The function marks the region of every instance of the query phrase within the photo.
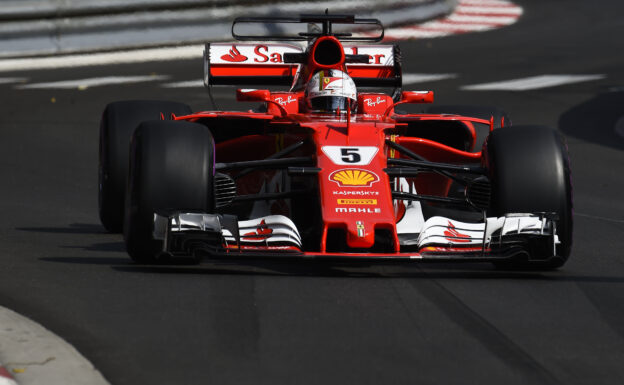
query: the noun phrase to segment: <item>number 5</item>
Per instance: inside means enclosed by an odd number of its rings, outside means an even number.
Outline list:
[[[359,153],[357,148],[341,148],[341,160],[346,163],[358,163],[361,161],[361,157]]]

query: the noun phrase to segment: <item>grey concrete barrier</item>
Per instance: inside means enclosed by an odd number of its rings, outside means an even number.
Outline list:
[[[327,8],[333,13],[353,13],[360,17],[374,17],[380,19],[386,26],[420,22],[450,13],[458,0],[390,0],[382,2],[378,0],[309,1],[277,0],[254,2],[243,0],[226,1],[218,0],[108,0],[98,2],[94,0],[25,0],[0,2],[0,17],[6,20],[0,24],[0,58],[36,56],[102,51],[230,40],[231,21],[238,16],[290,16],[302,13],[322,13]]]
[[[237,4],[252,4],[254,0],[108,0],[102,1],[92,0],[0,0],[0,21],[30,20],[65,17],[73,17],[145,11],[169,10],[202,7],[216,7]]]

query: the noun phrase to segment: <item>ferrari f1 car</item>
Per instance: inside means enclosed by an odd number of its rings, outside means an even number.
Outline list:
[[[139,263],[153,263],[183,255],[197,261],[208,258],[287,257],[344,259],[348,260],[487,261],[509,268],[555,268],[564,264],[570,254],[572,239],[572,199],[569,161],[564,139],[554,130],[539,126],[512,126],[508,115],[494,108],[459,106],[433,106],[416,113],[401,112],[399,105],[433,103],[432,91],[402,91],[401,57],[398,45],[376,45],[383,37],[383,28],[378,20],[326,14],[284,18],[238,18],[231,31],[237,42],[206,44],[204,57],[205,85],[283,86],[283,90],[237,89],[236,100],[260,104],[256,110],[192,112],[186,104],[158,101],[122,101],[109,104],[103,114],[100,133],[99,215],[106,230],[123,233],[129,256]],[[235,31],[266,24],[316,25],[318,29],[289,36],[239,34]],[[368,25],[377,28],[377,33],[338,32],[338,26],[358,32]],[[379,89],[395,89],[390,95]]]

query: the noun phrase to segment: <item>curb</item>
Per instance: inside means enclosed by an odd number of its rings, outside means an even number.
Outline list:
[[[450,13],[457,4],[457,0],[394,0],[384,2],[380,5],[378,0],[347,0],[339,2],[326,1],[312,2],[279,1],[273,0],[251,5],[248,0],[236,0],[230,3],[219,0],[154,0],[149,8],[144,6],[149,0],[133,0],[125,6],[121,6],[123,0],[109,0],[99,5],[90,0],[83,4],[68,2],[66,8],[51,8],[52,0],[38,0],[39,8],[27,12],[25,6],[0,11],[0,19],[13,15],[17,18],[0,24],[0,58],[24,57],[94,52],[151,47],[172,46],[183,44],[231,40],[230,32],[231,22],[237,16],[271,16],[313,13],[328,7],[334,13],[353,13],[361,17],[374,17],[380,19],[385,26],[390,26],[422,22]],[[68,17],[33,18],[37,16],[67,14],[70,8],[75,16]],[[29,17],[20,20],[17,15]]]
[[[0,341],[2,341],[2,348],[0,352],[0,360],[5,364],[0,369],[0,385],[35,385],[39,384],[54,385],[109,385],[99,371],[71,345],[39,324],[8,309],[0,306]]]
[[[17,383],[12,376],[9,371],[0,364],[0,385],[17,385]]]

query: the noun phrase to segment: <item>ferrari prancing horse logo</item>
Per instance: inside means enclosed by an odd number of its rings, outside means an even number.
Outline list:
[[[329,180],[336,182],[340,187],[371,187],[373,183],[378,182],[379,178],[375,173],[368,171],[360,169],[343,169],[332,172],[329,176]]]

